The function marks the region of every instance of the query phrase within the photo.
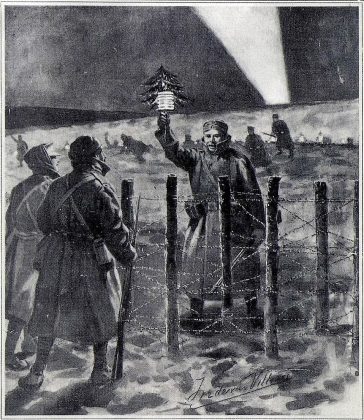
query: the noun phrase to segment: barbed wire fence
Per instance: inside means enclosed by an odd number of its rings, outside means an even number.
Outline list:
[[[130,331],[141,331],[166,346],[170,354],[177,354],[194,335],[219,334],[245,337],[250,334],[263,335],[266,355],[270,358],[277,358],[281,347],[293,338],[316,335],[335,335],[350,341],[352,348],[352,363],[358,370],[359,356],[359,182],[355,181],[354,194],[348,198],[328,198],[326,182],[315,182],[312,198],[299,199],[279,196],[279,177],[271,177],[268,182],[265,224],[249,211],[251,203],[261,199],[260,194],[248,193],[238,196],[231,193],[228,177],[219,178],[219,193],[196,197],[177,194],[177,176],[169,175],[165,196],[140,196],[140,215],[144,214],[143,202],[166,203],[166,214],[157,219],[145,220],[141,217],[137,228],[138,256],[133,273],[131,307],[126,320]],[[183,237],[178,229],[178,220],[185,217],[185,202],[200,204],[202,198],[208,209],[204,218],[204,224],[192,240],[196,242],[194,258],[183,261],[187,251],[183,247]],[[254,236],[235,230],[232,222],[234,210],[266,231],[265,241],[258,245]],[[205,313],[193,312],[185,293],[221,301],[221,307]],[[250,314],[242,309],[249,304],[249,296],[264,303],[264,313],[258,312]],[[133,228],[135,215],[130,211],[123,216],[127,226]],[[120,203],[136,200],[129,192],[123,191]],[[233,300],[245,297],[245,304],[232,307]],[[263,330],[256,327],[264,323]],[[209,212],[214,216],[208,221]]]

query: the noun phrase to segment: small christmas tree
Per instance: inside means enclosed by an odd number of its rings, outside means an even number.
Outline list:
[[[169,94],[171,97],[173,93],[173,103],[182,106],[186,104],[190,100],[183,94],[183,86],[177,78],[177,76],[168,71],[162,66],[157,70],[155,75],[142,84],[143,86],[148,88],[142,95],[144,98],[142,102],[148,104],[152,109],[158,106],[158,102],[157,100],[158,96],[162,97]],[[160,95],[163,91],[165,94]]]

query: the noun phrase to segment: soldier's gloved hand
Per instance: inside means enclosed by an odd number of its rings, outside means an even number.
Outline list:
[[[120,258],[122,265],[126,267],[133,263],[137,258],[137,256],[138,256],[135,248],[130,244],[129,245],[122,249],[121,253]]]
[[[265,229],[261,228],[263,229],[254,229],[252,233],[252,236],[254,240],[254,246],[258,246],[264,242],[266,234]]]
[[[166,112],[161,111],[159,114],[158,121],[158,126],[160,129],[164,129],[169,127],[170,122],[170,118],[168,113]]]

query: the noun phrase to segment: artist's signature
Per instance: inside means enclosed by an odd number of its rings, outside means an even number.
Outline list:
[[[216,387],[209,388],[204,385],[206,380],[205,376],[194,380],[193,392],[187,396],[186,401],[182,403],[192,409],[195,409],[220,402],[226,401],[259,391],[260,390],[289,381],[292,376],[290,372],[276,372],[265,370],[260,370],[252,372],[248,375],[241,378],[233,385],[229,386],[220,385]]]

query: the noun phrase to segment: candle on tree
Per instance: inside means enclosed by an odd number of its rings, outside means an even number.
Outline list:
[[[153,109],[155,108],[159,111],[164,111],[166,112],[174,110],[176,105],[183,106],[190,100],[183,94],[183,86],[179,81],[176,76],[161,66],[153,76],[145,82],[142,85],[148,89],[142,94],[144,98],[142,102],[148,104]]]

